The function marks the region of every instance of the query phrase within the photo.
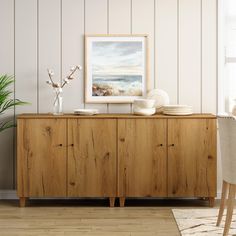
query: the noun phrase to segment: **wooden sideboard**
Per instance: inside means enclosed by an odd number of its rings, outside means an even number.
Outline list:
[[[209,114],[197,114],[189,116],[173,116],[157,115],[145,117],[126,114],[103,114],[92,116],[78,116],[71,114],[67,114],[60,116],[55,116],[48,114],[22,114],[17,117],[17,190],[21,206],[25,206],[26,199],[32,197],[108,197],[110,201],[110,206],[114,206],[115,198],[118,197],[120,201],[120,206],[124,206],[126,197],[198,197],[207,198],[213,207],[216,194],[216,116]]]

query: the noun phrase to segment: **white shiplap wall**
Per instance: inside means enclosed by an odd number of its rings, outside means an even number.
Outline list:
[[[14,0],[0,0],[0,30],[1,34],[0,45],[0,74],[9,73],[7,74],[13,75],[15,71],[14,54]],[[13,129],[9,129],[0,134],[0,188],[2,189],[13,188],[14,172],[14,153],[13,149],[14,145],[13,137],[14,131]],[[14,117],[14,110],[10,110],[1,116],[1,120],[10,118]]]
[[[151,86],[165,90],[170,94],[171,103],[185,103],[193,106],[195,112],[211,112],[216,113],[217,57],[217,0],[0,0],[0,30],[1,34],[0,49],[0,73],[15,74],[16,79],[14,91],[16,97],[31,103],[31,105],[17,108],[4,115],[13,117],[21,112],[51,112],[52,90],[44,83],[47,78],[46,68],[53,68],[56,76],[60,79],[66,75],[72,65],[80,64],[84,65],[83,59],[84,55],[83,38],[85,34],[126,34],[139,33],[149,34]],[[84,89],[83,74],[80,74],[80,80],[74,81],[64,90],[64,110],[68,112],[77,107],[97,107],[102,112],[131,112],[131,104],[104,104],[98,105],[84,104]],[[9,189],[14,188],[14,140],[13,129],[0,134],[0,189]]]

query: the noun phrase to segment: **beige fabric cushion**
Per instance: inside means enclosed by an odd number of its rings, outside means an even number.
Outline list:
[[[220,141],[221,154],[222,168],[222,175],[223,179],[229,183],[234,184],[236,184],[236,121],[235,117],[231,116],[218,116],[219,131]]]

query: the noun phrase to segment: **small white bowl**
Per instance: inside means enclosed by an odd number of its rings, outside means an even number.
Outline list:
[[[153,108],[155,104],[155,100],[153,99],[137,99],[135,100],[134,101],[134,105],[135,107],[144,108]]]
[[[133,113],[133,114],[137,115],[150,116],[156,113],[156,108],[141,108],[135,107]]]

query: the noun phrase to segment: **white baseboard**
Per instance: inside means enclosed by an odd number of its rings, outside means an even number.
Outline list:
[[[0,190],[0,200],[11,199],[15,199],[13,200],[18,199],[16,192],[16,190]]]

